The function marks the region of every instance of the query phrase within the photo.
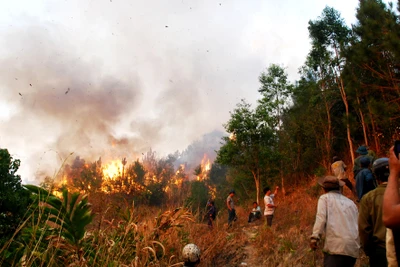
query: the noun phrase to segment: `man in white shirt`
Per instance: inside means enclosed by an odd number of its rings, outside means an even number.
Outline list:
[[[272,226],[272,221],[274,213],[276,206],[274,203],[274,198],[276,195],[278,191],[279,187],[277,185],[273,194],[271,194],[271,191],[269,187],[265,187],[264,190],[263,189],[265,195],[264,200],[265,208],[264,213],[264,217],[265,215],[267,225],[270,227]]]
[[[250,211],[249,216],[248,223],[250,223],[261,218],[261,209],[257,202],[253,202],[253,208],[251,212]]]
[[[340,193],[340,187],[345,184],[336,177],[332,176],[327,176],[319,178],[318,182],[326,192],[319,199],[315,223],[313,229],[310,246],[314,250],[318,248],[318,242],[321,238],[321,234],[325,234],[325,243],[323,248],[324,256],[324,267],[345,266],[354,266],[355,262],[359,255],[360,245],[358,227],[358,211],[354,202]]]

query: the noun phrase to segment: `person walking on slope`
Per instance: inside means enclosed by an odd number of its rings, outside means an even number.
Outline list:
[[[227,198],[226,202],[228,210],[228,227],[230,227],[231,226],[233,221],[236,220],[236,215],[234,202],[233,198],[235,194],[235,191],[233,190],[231,190]]]
[[[331,164],[331,168],[334,175],[335,176],[340,180],[344,182],[347,187],[354,193],[354,188],[352,184],[349,180],[346,174],[346,170],[345,172],[347,166],[345,164],[339,157],[335,156],[333,158],[333,163]]]
[[[357,174],[355,178],[356,182],[356,191],[358,199],[358,201],[361,201],[362,197],[367,193],[372,190],[376,188],[376,182],[372,173],[370,169],[369,168],[370,162],[369,158],[365,157],[360,160],[361,168],[362,168]]]
[[[276,186],[275,190],[273,194],[271,194],[271,191],[269,187],[265,187],[263,191],[265,195],[264,200],[265,207],[264,214],[266,221],[267,226],[271,227],[274,213],[276,206],[274,203],[274,198],[278,192],[279,186]]]
[[[387,266],[386,251],[386,228],[383,222],[382,216],[383,210],[383,198],[389,175],[389,162],[388,158],[380,158],[375,160],[372,166],[372,170],[380,186],[364,195],[360,203],[359,216],[358,221],[359,233],[361,244],[365,253],[369,258],[370,267],[382,267]]]
[[[374,157],[371,155],[370,155],[366,146],[363,145],[359,147],[358,148],[356,151],[359,155],[354,161],[353,171],[354,177],[354,179],[360,170],[361,172],[362,167],[361,166],[361,159],[365,158],[369,159],[371,165],[373,163]],[[373,153],[372,151],[371,153]]]
[[[336,177],[332,176],[320,177],[318,182],[323,189],[325,193],[319,197],[316,218],[311,237],[310,247],[314,250],[318,248],[318,243],[323,233],[325,233],[325,243],[323,248],[324,254],[324,267],[335,267],[339,266],[344,267],[353,267],[359,255],[359,250],[360,246],[357,220],[358,218],[358,211],[356,206],[353,201],[342,195],[339,188],[345,184]]]

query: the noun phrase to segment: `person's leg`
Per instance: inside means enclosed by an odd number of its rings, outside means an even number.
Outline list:
[[[213,226],[213,222],[211,217],[209,217],[208,220],[208,224],[209,228],[212,228]]]
[[[384,267],[388,266],[386,255],[386,249],[378,246],[379,247],[375,247],[375,249],[371,251],[371,255],[369,255],[369,257],[370,267]]]
[[[253,220],[254,222],[254,216],[253,212],[250,212],[248,220],[248,223],[252,222]]]
[[[233,219],[232,215],[232,211],[230,210],[228,210],[228,226],[231,226]]]
[[[271,227],[272,225],[272,223],[273,215],[268,215],[266,216],[267,222],[267,226]]]
[[[324,252],[324,267],[352,267],[354,266],[356,262],[356,258],[344,255],[331,255],[329,254]]]
[[[234,220],[236,220],[236,214],[234,209],[229,210],[231,211],[228,210],[229,217],[228,218],[228,226],[232,226],[231,225]]]

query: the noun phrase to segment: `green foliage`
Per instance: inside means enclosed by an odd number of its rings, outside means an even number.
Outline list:
[[[190,193],[189,197],[185,200],[185,206],[191,209],[192,213],[197,213],[200,219],[201,218],[203,217],[204,209],[206,208],[208,199],[209,199],[209,191],[205,181],[193,181],[191,182],[190,183]]]
[[[11,157],[7,149],[0,149],[0,249],[4,246],[7,241],[11,238],[19,226],[23,221],[28,208],[31,203],[30,198],[30,193],[22,187],[20,176],[16,174],[20,165],[20,160],[14,159]]]
[[[149,184],[148,184],[146,188],[146,192],[147,192],[146,196],[148,204],[152,206],[160,206],[163,202],[165,199],[165,193],[163,189],[164,188],[162,183],[158,182],[153,182]]]
[[[224,143],[217,153],[216,163],[225,165],[241,171],[242,172],[247,172],[249,177],[253,177],[258,194],[260,191],[260,185],[261,175],[271,167],[268,163],[275,157],[277,152],[274,148],[277,140],[273,126],[273,121],[265,109],[257,108],[254,111],[249,104],[242,100],[231,114],[231,118],[225,126],[227,132],[231,134],[231,138],[225,137],[223,139]]]
[[[86,232],[86,228],[92,221],[94,214],[92,214],[90,204],[88,203],[87,196],[83,196],[79,193],[69,193],[67,189],[62,190],[62,198],[58,198],[42,188],[32,185],[24,185],[28,190],[32,192],[35,205],[35,218],[37,218],[37,223],[32,227],[27,229],[26,233],[30,232],[35,234],[36,238],[42,238],[53,244],[54,247],[62,248],[62,252],[66,257],[73,256],[80,260],[83,256],[81,249],[84,236]],[[32,257],[38,253],[46,254],[46,250],[42,251],[40,248],[30,252]]]

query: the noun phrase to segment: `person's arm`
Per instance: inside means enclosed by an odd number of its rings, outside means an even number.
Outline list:
[[[369,204],[364,196],[360,203],[358,222],[359,235],[361,243],[361,244],[366,255],[370,255],[371,249],[373,249],[373,245],[372,234],[373,227],[370,222],[369,214],[370,208],[368,204]]]
[[[273,194],[274,194],[275,197],[278,192],[279,186],[276,186],[275,190]]]
[[[316,218],[313,229],[312,237],[310,238],[314,239],[319,240],[321,235],[325,232],[326,220],[327,214],[326,216],[327,208],[327,202],[326,198],[321,196],[318,201],[318,204]]]
[[[398,179],[400,172],[400,161],[396,156],[394,152],[394,147],[391,147],[390,151],[389,160],[389,167],[390,173],[389,175],[387,187],[384,194],[383,209],[383,221],[386,227],[390,228],[399,227],[400,225],[400,203],[399,192]]]
[[[318,240],[319,242],[321,236],[325,231],[326,223],[327,201],[325,197],[321,196],[318,201],[318,204],[316,217],[315,222],[313,227],[313,231],[311,237],[310,248],[314,250],[318,248]]]

